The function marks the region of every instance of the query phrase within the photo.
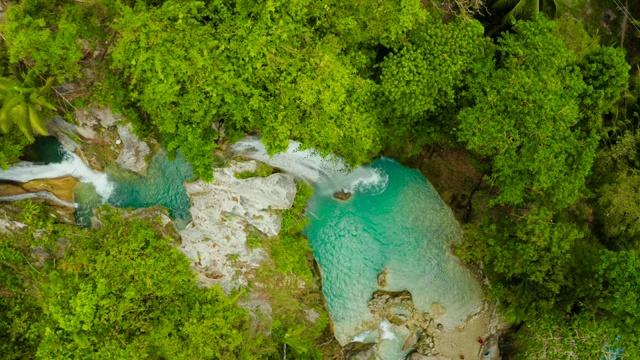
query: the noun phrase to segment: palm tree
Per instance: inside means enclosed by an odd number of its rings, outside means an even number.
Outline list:
[[[509,10],[507,14],[501,20],[502,24],[508,23],[512,18],[520,20],[521,19],[530,20],[536,17],[541,12],[551,19],[555,18],[557,7],[555,0],[496,0],[491,7],[501,10]]]
[[[48,135],[48,131],[44,125],[42,118],[43,113],[45,109],[56,110],[55,106],[46,100],[46,96],[51,89],[54,79],[49,77],[44,86],[38,87],[34,85],[35,72],[29,71],[23,82],[14,77],[0,77],[0,99],[2,102],[2,107],[0,110],[0,130],[4,133],[8,133],[15,124],[30,142],[36,141],[33,134],[34,130],[41,135]]]

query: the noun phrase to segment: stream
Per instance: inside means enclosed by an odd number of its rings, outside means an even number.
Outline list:
[[[421,311],[431,313],[445,329],[452,330],[481,308],[481,287],[451,253],[450,246],[460,239],[461,231],[451,211],[420,172],[403,166],[393,159],[381,158],[366,166],[351,169],[338,158],[319,156],[311,150],[299,150],[300,144],[292,141],[287,151],[270,157],[259,138],[249,137],[231,146],[236,154],[266,163],[313,185],[315,191],[308,203],[307,215],[311,222],[304,232],[321,269],[324,294],[337,341],[343,346],[354,341],[376,343],[376,355],[382,360],[401,360],[408,352],[402,350],[404,342],[411,334],[407,328],[376,319],[367,304],[376,290],[397,291],[408,290],[412,295],[415,307]],[[180,154],[171,162],[164,153],[153,155],[146,176],[108,167],[104,173],[89,168],[77,155],[65,150],[57,141],[45,138],[35,145],[37,154],[53,154],[30,162],[19,162],[6,171],[0,171],[0,180],[23,182],[35,179],[73,176],[81,180],[74,190],[77,205],[76,218],[81,225],[90,226],[93,208],[105,202],[118,207],[136,208],[160,205],[168,208],[173,218],[185,224],[190,221],[190,201],[183,184],[194,176],[188,164]],[[352,193],[352,198],[346,201],[333,199],[334,192],[342,190]],[[379,285],[378,274],[386,273],[386,285]]]

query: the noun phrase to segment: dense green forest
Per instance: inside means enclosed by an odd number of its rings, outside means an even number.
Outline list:
[[[107,103],[130,119],[139,134],[156,139],[173,154],[180,149],[198,177],[211,181],[215,148],[257,132],[271,153],[283,151],[291,138],[324,154],[337,154],[355,167],[390,152],[409,162],[427,149],[446,148],[463,153],[484,176],[481,184],[469,192],[475,215],[465,224],[465,237],[455,251],[468,264],[480,266],[490,282],[490,298],[498,300],[503,313],[514,325],[515,357],[525,359],[573,358],[598,360],[605,349],[622,349],[626,359],[640,359],[640,104],[639,46],[632,30],[599,32],[601,13],[548,1],[431,2],[418,0],[338,1],[279,0],[267,1],[225,0],[10,0],[1,23],[0,78],[0,166],[7,167],[37,135],[46,135],[45,120],[88,102]],[[324,358],[320,344],[326,320],[318,329],[297,329],[290,313],[280,314],[269,336],[253,329],[247,311],[217,288],[199,288],[185,258],[169,245],[171,238],[154,224],[114,212],[103,214],[101,229],[83,229],[53,222],[40,206],[27,202],[18,204],[14,214],[29,226],[0,240],[0,354],[7,359],[44,358],[211,358],[230,359],[281,358],[282,344],[290,344],[289,358]],[[298,217],[309,194],[304,190],[279,241],[271,249],[278,263],[274,272],[294,272],[311,279],[304,257],[308,249],[299,233],[304,225]],[[27,254],[32,246],[43,246],[50,255],[35,267]],[[69,80],[81,86],[77,95],[62,95],[56,88]],[[615,6],[602,0],[589,5],[600,11]]]

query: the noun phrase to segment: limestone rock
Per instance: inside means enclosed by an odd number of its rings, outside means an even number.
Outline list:
[[[0,210],[0,233],[7,234],[11,233],[19,229],[26,227],[27,225],[23,223],[9,219],[5,211]]]
[[[343,349],[343,359],[348,360],[376,360],[375,352],[374,343],[353,342],[346,345]]]
[[[438,356],[429,356],[421,354],[417,352],[414,352],[407,357],[407,360],[444,360],[444,359]]]
[[[268,236],[277,236],[281,225],[281,216],[275,210],[283,210],[291,207],[296,193],[296,185],[292,175],[277,173],[264,178],[260,177],[245,179],[237,179],[233,174],[248,171],[255,171],[258,165],[254,160],[246,162],[232,162],[228,168],[215,169],[213,182],[205,183],[201,180],[184,184],[192,203],[190,211],[193,220],[180,233],[183,242],[179,247],[192,261],[193,266],[199,273],[199,279],[205,285],[220,284],[225,291],[248,284],[244,275],[250,268],[258,267],[263,258],[262,249],[251,250],[246,247],[246,227],[251,226]]]
[[[94,115],[91,110],[84,108],[80,109],[75,110],[75,119],[78,123],[80,128],[81,127],[92,127],[98,124],[98,120]]]
[[[348,200],[352,197],[352,193],[348,192],[343,189],[333,194],[334,198],[344,201]]]
[[[395,292],[389,291],[379,290],[373,293],[372,299],[369,302],[369,306],[373,312],[382,311],[400,305],[413,308],[413,301],[411,293],[408,291]]]
[[[136,135],[132,133],[132,128],[130,124],[124,125],[126,126],[118,125],[117,127],[120,138],[123,144],[123,147],[117,159],[117,163],[123,168],[139,173],[143,173],[146,169],[148,165],[145,158],[150,152],[150,148],[145,142],[140,140]]]
[[[10,196],[24,194],[28,192],[18,185],[14,184],[2,183],[4,184],[0,184],[0,196]]]
[[[115,125],[122,118],[121,114],[113,113],[110,107],[95,108],[91,107],[90,110],[93,115],[97,118],[100,124],[103,128],[107,128]]]
[[[413,332],[404,342],[402,350],[405,351],[411,348],[416,347],[420,338],[418,332]]]
[[[377,278],[377,282],[379,287],[386,287],[387,283],[387,273],[386,269],[379,274]]]
[[[496,335],[492,335],[487,337],[484,342],[481,348],[480,357],[483,360],[500,360],[501,358],[499,346],[499,337]]]
[[[54,123],[62,133],[71,134],[76,134],[80,136],[85,139],[92,140],[98,138],[98,134],[93,128],[96,122],[91,113],[83,109],[76,110],[76,119],[80,125],[75,125],[70,123],[66,121],[60,116],[55,116],[53,120]],[[53,131],[54,134],[59,132]]]
[[[320,315],[314,308],[310,309],[304,310],[305,316],[308,321],[314,324],[315,324],[320,317]]]
[[[23,184],[21,184],[21,187],[28,192],[33,192],[48,191],[60,199],[69,202],[74,202],[73,188],[79,182],[76,178],[69,176],[66,177],[50,179],[43,179],[33,180]]]

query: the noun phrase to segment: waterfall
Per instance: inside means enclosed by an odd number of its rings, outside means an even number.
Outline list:
[[[75,154],[63,148],[64,157],[63,161],[59,163],[53,163],[44,165],[27,162],[19,162],[7,170],[0,170],[0,180],[11,181],[23,183],[33,180],[40,179],[49,179],[70,176],[77,178],[80,182],[92,184],[103,201],[106,202],[112,194],[114,190],[114,185],[108,178],[107,174],[99,172],[90,168]]]
[[[359,167],[351,170],[341,158],[333,156],[323,157],[312,149],[300,150],[300,142],[290,141],[287,151],[270,156],[264,145],[258,137],[250,136],[232,145],[232,149],[239,155],[261,162],[282,170],[308,182],[314,182],[321,191],[329,193],[344,190],[350,192],[364,191],[383,192],[389,177],[377,169],[366,167]]]
[[[40,191],[40,192],[20,194],[16,195],[4,196],[0,196],[0,202],[10,202],[29,199],[35,198],[48,200],[53,201],[63,206],[75,208],[77,207],[77,204],[65,201],[57,197],[51,193],[47,191]]]

